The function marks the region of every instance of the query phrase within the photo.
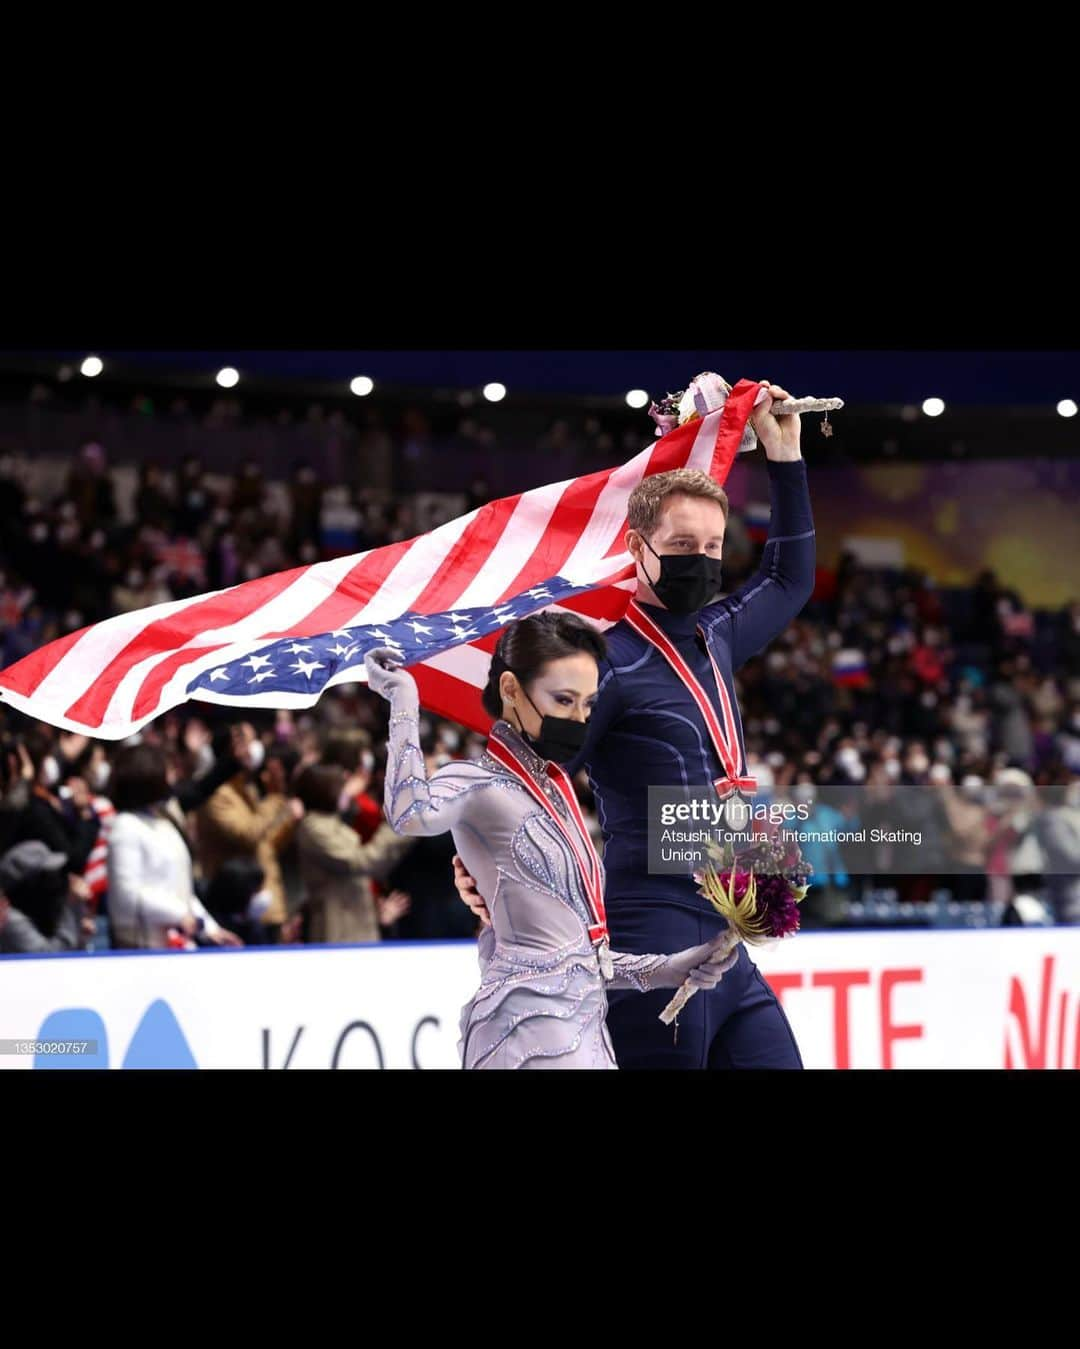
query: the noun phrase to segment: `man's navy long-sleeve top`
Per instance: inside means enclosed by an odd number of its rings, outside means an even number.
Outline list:
[[[607,905],[612,910],[623,897],[643,897],[707,908],[691,877],[648,874],[648,787],[653,786],[707,787],[725,773],[698,708],[687,688],[659,652],[623,620],[605,633],[609,653],[601,668],[600,695],[590,719],[586,744],[567,770],[573,773],[585,766],[595,794],[603,833]],[[815,540],[805,463],[768,461],[771,502],[770,531],[759,569],[737,592],[693,615],[679,615],[652,605],[645,610],[675,645],[708,694],[722,722],[722,711],[709,656],[695,635],[700,625],[736,712],[741,769],[746,762],[732,673],[777,636],[808,602],[815,582]]]

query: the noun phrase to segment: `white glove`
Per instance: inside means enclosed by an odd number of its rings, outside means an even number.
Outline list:
[[[404,701],[418,704],[418,692],[415,680],[402,666],[400,654],[390,648],[376,648],[365,654],[365,664],[370,688],[392,703]]]
[[[726,973],[737,963],[739,952],[739,943],[732,931],[727,930],[708,943],[686,949],[667,957],[666,965],[649,980],[653,987],[666,987],[679,988],[687,979],[694,989],[710,989],[715,987]]]

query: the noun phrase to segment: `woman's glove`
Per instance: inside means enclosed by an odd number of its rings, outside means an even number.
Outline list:
[[[366,654],[365,661],[369,687],[374,691],[392,703],[399,705],[403,703],[418,705],[419,701],[416,681],[402,666],[400,654],[390,648],[376,648]]]

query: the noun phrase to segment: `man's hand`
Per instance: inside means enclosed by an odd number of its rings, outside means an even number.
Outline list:
[[[480,921],[490,927],[491,919],[485,903],[477,892],[475,880],[467,871],[459,855],[455,854],[453,858],[454,876],[454,883],[461,899]]]
[[[236,934],[224,928],[219,928],[215,935],[211,937],[211,941],[218,946],[237,947],[243,947],[245,944],[241,938]]]
[[[74,902],[87,903],[92,899],[92,891],[90,886],[83,877],[73,874],[69,874],[68,881],[68,888],[69,896]]]
[[[410,911],[411,899],[407,893],[399,890],[394,890],[389,895],[377,897],[378,918],[381,926],[390,926]]]
[[[280,938],[282,944],[291,944],[300,942],[302,936],[303,920],[303,914],[299,912],[285,920],[281,927]]]
[[[786,390],[763,379],[761,384],[768,389],[771,398],[764,402],[752,412],[750,419],[768,458],[777,462],[789,462],[801,459],[801,418],[797,413],[779,418],[772,414],[771,409],[774,401],[780,401],[792,397]]]
[[[32,782],[35,780],[36,774],[31,757],[25,745],[21,741],[17,744],[20,767],[20,775],[23,781]]]
[[[68,763],[73,763],[83,752],[89,744],[88,737],[80,733],[65,733],[61,732],[58,736],[58,744],[61,755]]]
[[[70,799],[74,808],[85,818],[89,818],[93,811],[90,791],[88,785],[82,777],[70,777],[67,782],[70,793]]]
[[[206,724],[197,718],[193,718],[187,722],[184,732],[183,741],[185,747],[192,755],[197,755],[203,747],[210,744],[212,739],[211,733]]]

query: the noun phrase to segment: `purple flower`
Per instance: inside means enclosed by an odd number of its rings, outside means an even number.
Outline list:
[[[782,876],[772,876],[759,880],[757,891],[757,909],[771,936],[780,937],[797,931],[800,924],[799,909],[788,880]]]

